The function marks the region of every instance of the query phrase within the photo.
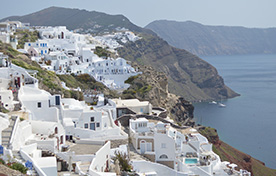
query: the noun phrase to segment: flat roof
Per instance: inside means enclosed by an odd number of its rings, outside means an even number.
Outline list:
[[[149,105],[149,102],[147,101],[140,101],[137,99],[129,99],[125,100],[119,99],[111,99],[116,103],[116,107],[132,107],[141,106],[145,106]]]
[[[80,155],[91,154],[95,154],[99,149],[103,147],[103,145],[89,144],[76,144],[72,146],[70,146],[70,151],[74,151],[75,153],[75,155]]]

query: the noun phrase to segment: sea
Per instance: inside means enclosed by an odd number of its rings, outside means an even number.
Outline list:
[[[200,57],[204,60],[216,67],[220,75],[224,78],[225,84],[233,90],[241,95],[241,96],[225,100],[219,100],[218,103],[222,103],[226,105],[225,107],[221,107],[215,104],[209,102],[195,103],[195,109],[194,113],[196,122],[205,126],[209,126],[217,129],[220,139],[241,151],[246,153],[263,162],[270,168],[276,169],[276,55],[237,55],[233,56],[206,56]]]

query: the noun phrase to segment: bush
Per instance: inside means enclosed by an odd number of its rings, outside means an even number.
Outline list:
[[[139,76],[137,74],[136,76],[132,76],[128,78],[125,82],[125,83],[132,84],[134,80]]]
[[[0,164],[3,164],[4,166],[5,162],[5,161],[0,158]]]
[[[131,172],[132,167],[131,166],[129,162],[129,159],[128,159],[126,154],[125,153],[117,152],[116,150],[115,155],[114,159],[113,157],[114,162],[114,164],[117,159],[118,159],[121,170],[122,171],[126,171]]]
[[[23,165],[19,163],[12,163],[9,167],[12,169],[17,170],[24,174],[26,174],[26,173],[28,169],[29,168],[27,168]]]

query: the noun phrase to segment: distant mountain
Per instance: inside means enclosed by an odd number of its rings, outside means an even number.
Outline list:
[[[125,17],[121,15],[110,15],[98,12],[91,12],[84,10],[60,8],[56,7],[51,7],[25,16],[9,17],[1,20],[1,21],[10,20],[19,20],[23,22],[28,22],[32,25],[55,26],[63,25],[72,30],[82,28],[86,30],[92,29],[92,33],[101,33],[113,31],[117,28],[126,28],[134,32],[138,35],[142,37],[142,39],[135,42],[130,42],[118,49],[118,53],[125,58],[143,65],[147,65],[152,67],[157,71],[165,73],[168,78],[168,82],[169,92],[176,94],[183,97],[189,101],[193,101],[230,98],[238,95],[226,86],[222,78],[218,74],[217,70],[212,66],[198,57],[186,51],[172,47],[165,41],[150,30],[141,28],[133,24]]]
[[[30,14],[22,16],[13,16],[5,18],[0,21],[4,21],[8,20],[10,21],[17,20],[22,22],[29,23],[34,26],[67,26],[68,30],[80,29],[84,30],[90,29],[94,33],[100,33],[109,32],[115,30],[119,27],[120,28],[126,28],[130,30],[140,31],[144,30],[130,22],[127,18],[122,15],[109,15],[104,13],[93,11],[82,10],[57,7],[50,7],[40,11]]]
[[[162,20],[158,20],[160,21],[155,21],[147,25],[145,28],[153,30],[159,36],[165,40],[171,45],[181,49],[185,49],[190,52],[197,55],[224,55],[247,54],[265,54],[276,53],[276,28],[259,29],[257,28],[233,27],[221,26],[212,26],[204,25],[190,21],[185,22],[181,22]]]

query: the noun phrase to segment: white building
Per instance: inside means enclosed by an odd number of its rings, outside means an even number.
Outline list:
[[[91,139],[100,139],[123,138],[128,137],[121,135],[121,131],[119,127],[115,125],[114,121],[116,117],[116,108],[115,104],[110,99],[107,104],[100,106],[88,106],[83,102],[78,101],[73,99],[62,99],[61,101],[63,105],[63,113],[64,119],[63,117],[64,124],[66,131],[67,139],[72,139],[72,137]]]
[[[121,58],[114,59],[110,58],[104,59],[97,56],[94,52],[96,46],[94,37],[91,40],[91,36],[74,33],[67,30],[66,27],[61,26],[59,27],[45,27],[37,28],[42,39],[35,42],[31,42],[25,43],[24,48],[30,55],[35,57],[40,56],[44,59],[33,59],[39,62],[42,67],[54,71],[58,74],[72,74],[70,73],[78,74],[87,73],[94,77],[98,81],[102,82],[108,87],[114,89],[125,89],[129,87],[129,85],[124,83],[130,76],[134,76],[140,74],[127,63],[125,59]],[[120,38],[120,40],[129,41],[136,40],[134,33],[126,33],[126,37]],[[97,46],[106,46],[101,44],[97,44]],[[118,39],[119,36],[116,35]]]
[[[120,98],[118,99],[113,99],[114,103],[115,102],[117,110],[117,117],[119,117],[125,114],[131,114],[130,112],[137,114],[152,114],[152,106],[150,102],[148,101],[140,101],[137,99],[126,99],[124,100]]]
[[[140,118],[135,120],[130,119],[130,136],[135,149],[141,154],[147,157],[153,162],[159,163],[169,167],[167,168],[157,164],[152,164],[145,162],[138,162],[135,164],[135,169],[142,173],[151,172],[159,173],[158,175],[165,175],[169,173],[183,175],[198,175],[202,176],[223,175],[228,175],[224,170],[230,170],[226,166],[212,150],[212,146],[205,137],[198,133],[195,129],[191,129],[189,133],[183,134],[179,131],[173,128],[168,124],[160,122],[156,124],[144,118]],[[239,175],[244,171],[232,171]],[[160,174],[160,170],[164,170],[164,172]],[[244,175],[248,175],[248,172],[244,172]]]
[[[29,112],[30,114],[30,119],[33,120],[45,121],[58,122],[62,119],[59,115],[60,97],[60,95],[55,95],[53,96],[49,93],[43,90],[38,89],[38,88],[27,87],[23,86],[19,91],[19,93],[18,97],[22,105],[22,109]]]

